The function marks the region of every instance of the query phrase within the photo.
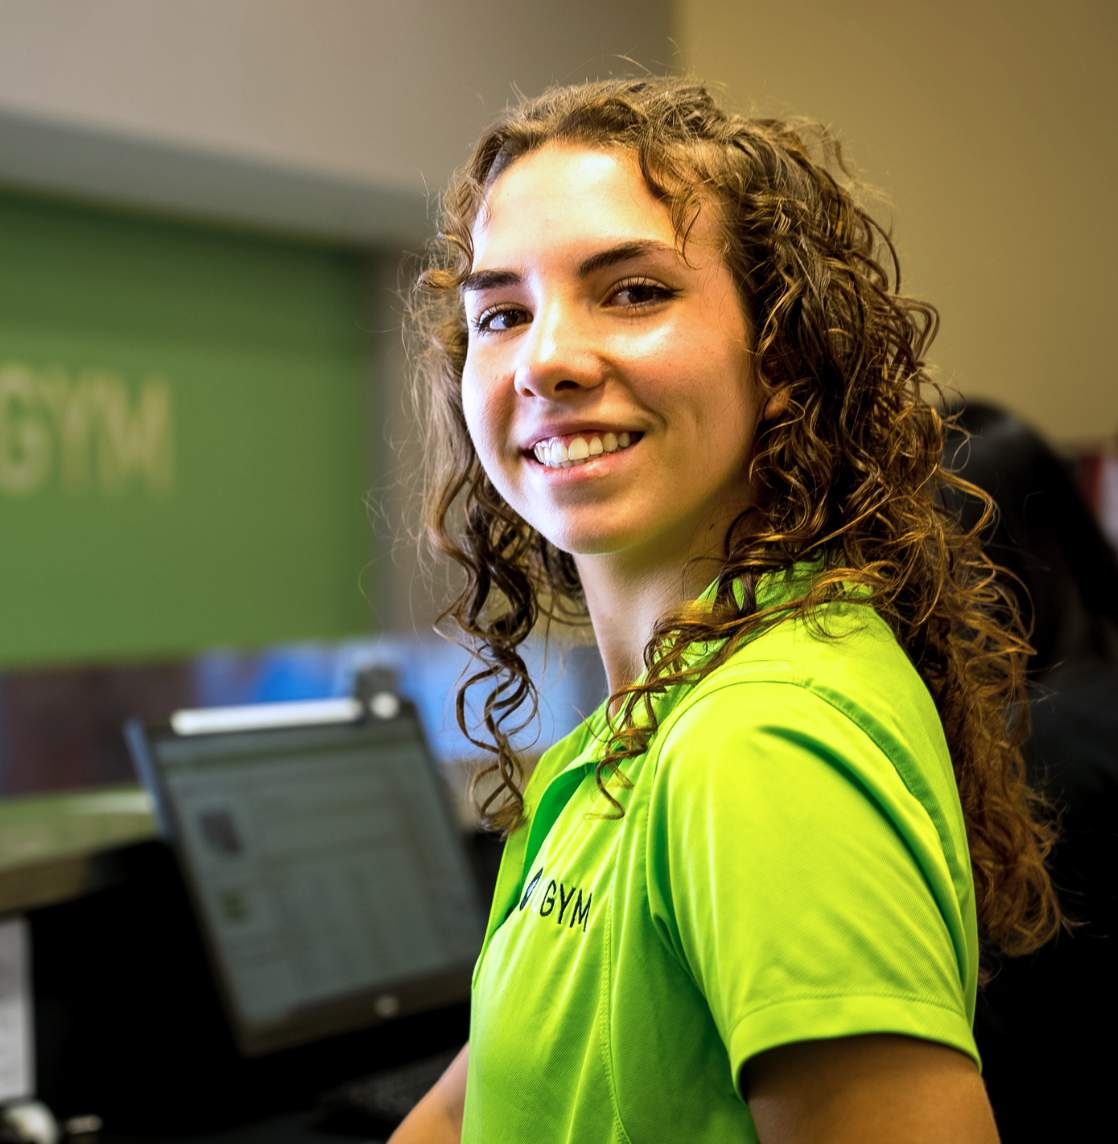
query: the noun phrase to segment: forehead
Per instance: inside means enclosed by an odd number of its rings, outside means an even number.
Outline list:
[[[650,239],[678,246],[670,210],[649,191],[634,153],[618,148],[604,149],[567,145],[549,144],[516,160],[493,182],[473,228],[474,269],[503,267],[538,252],[595,248],[616,242]],[[689,240],[703,237],[703,212]]]

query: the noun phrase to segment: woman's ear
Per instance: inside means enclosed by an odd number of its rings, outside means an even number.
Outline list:
[[[790,399],[790,387],[786,385],[770,395],[765,404],[762,416],[762,420],[768,421],[780,416],[787,410]]]

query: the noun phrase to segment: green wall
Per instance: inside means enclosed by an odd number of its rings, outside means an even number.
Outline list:
[[[367,254],[98,210],[0,193],[0,667],[181,655],[212,646],[253,647],[298,639],[343,637],[368,629],[370,536],[363,500],[368,482],[370,320],[366,312]]]

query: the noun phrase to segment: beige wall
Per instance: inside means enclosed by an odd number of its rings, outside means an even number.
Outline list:
[[[625,56],[655,70],[670,57],[671,0],[526,0],[515,6],[486,10],[454,0],[159,0],[0,0],[0,184],[25,186],[356,241],[412,241],[428,233],[427,192],[437,190],[485,124],[521,89],[526,92],[627,68]]]
[[[1118,260],[1118,159],[1116,39],[1118,7],[1103,0],[1071,0],[1066,3],[896,0],[676,0],[677,33],[685,67],[703,79],[726,84],[726,97],[738,110],[811,115],[834,125],[867,178],[889,193],[907,291],[923,295],[940,309],[943,329],[930,355],[945,380],[968,395],[993,398],[1013,408],[1061,444],[1091,443],[1118,434],[1118,371],[1111,356]]]

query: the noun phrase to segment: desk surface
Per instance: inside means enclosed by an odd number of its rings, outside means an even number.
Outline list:
[[[139,785],[131,784],[84,791],[0,800],[0,915],[46,906],[79,897],[113,880],[112,850],[158,836],[150,795]]]

